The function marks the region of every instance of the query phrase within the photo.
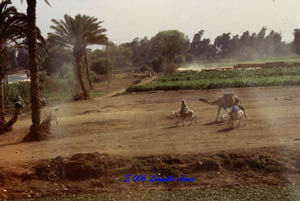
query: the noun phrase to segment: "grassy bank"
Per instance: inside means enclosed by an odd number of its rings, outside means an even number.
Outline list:
[[[174,74],[170,75],[166,75],[160,78],[154,82],[143,85],[134,85],[127,89],[129,91],[141,91],[164,90],[172,90],[195,89],[203,89],[226,88],[253,87],[260,86],[269,86],[292,85],[300,85],[300,67],[281,67],[279,68],[266,68],[251,70],[241,69],[243,70],[221,71],[191,72],[178,72]]]
[[[185,201],[189,200],[194,201],[215,201],[219,200],[226,201],[292,201],[299,200],[300,194],[300,186],[259,186],[257,187],[246,187],[224,188],[210,188],[203,190],[184,190],[170,191],[126,192],[121,192],[107,193],[88,195],[73,195],[61,197],[51,197],[39,199],[34,199],[38,201],[88,201],[86,200],[93,201],[137,201]]]

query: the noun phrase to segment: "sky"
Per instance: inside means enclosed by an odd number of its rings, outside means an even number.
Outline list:
[[[293,30],[300,27],[300,0],[49,0],[51,8],[42,0],[38,0],[37,11],[37,24],[45,37],[47,33],[52,31],[50,27],[53,24],[50,19],[63,19],[64,13],[73,16],[77,14],[83,14],[96,17],[103,22],[103,27],[107,29],[106,33],[110,41],[119,44],[132,41],[135,37],[142,38],[146,36],[150,38],[160,31],[167,30],[178,30],[184,33],[192,40],[195,33],[202,29],[205,30],[204,37],[209,38],[213,41],[215,37],[223,33],[241,34],[246,30],[257,33],[263,26],[267,27],[268,31],[273,30],[280,32],[283,38],[287,43],[293,41]],[[22,12],[26,12],[26,0],[21,5],[20,0],[13,0],[13,5],[17,7],[18,11]]]

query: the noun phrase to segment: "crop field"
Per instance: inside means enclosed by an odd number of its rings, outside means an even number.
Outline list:
[[[294,62],[299,62],[300,60],[299,56],[290,56],[288,57],[283,57],[265,58],[258,59],[260,58],[258,58],[250,60],[249,59],[244,61],[238,61],[234,59],[230,60],[231,59],[220,59],[219,61],[205,62],[194,62],[196,63],[189,65],[191,66],[206,67],[204,68],[211,67],[216,67],[216,66],[220,67],[233,66],[239,64],[248,64],[257,63],[276,62],[283,62],[281,61],[293,63]]]
[[[231,88],[249,87],[260,86],[273,86],[292,85],[296,85],[300,84],[300,67],[279,67],[277,68],[264,68],[248,70],[246,69],[226,71],[218,71],[196,72],[178,72],[174,74],[170,75],[166,75],[158,79],[154,82],[142,85],[131,86],[127,91],[142,91],[165,90],[197,89]]]

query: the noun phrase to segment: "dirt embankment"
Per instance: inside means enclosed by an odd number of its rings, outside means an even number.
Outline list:
[[[49,160],[40,160],[33,164],[24,167],[23,171],[16,172],[6,169],[2,169],[0,173],[0,198],[4,199],[27,198],[34,198],[49,195],[62,195],[72,193],[91,193],[112,191],[129,190],[171,189],[182,188],[222,187],[226,186],[247,185],[247,186],[264,184],[271,185],[300,184],[300,151],[289,150],[282,147],[275,147],[271,148],[263,148],[250,151],[237,150],[229,152],[222,152],[211,154],[175,155],[161,155],[138,157],[121,157],[98,153],[76,154],[68,158],[59,157]],[[150,179],[154,174],[156,178],[164,178],[171,177],[175,178],[175,182],[151,182]],[[134,175],[146,175],[146,181],[134,182]],[[183,176],[186,178],[194,178],[193,182],[176,182],[177,179]],[[124,182],[126,174],[130,174],[128,183]]]

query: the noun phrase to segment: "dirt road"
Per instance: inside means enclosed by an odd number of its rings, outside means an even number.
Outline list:
[[[224,150],[245,149],[282,145],[298,149],[300,141],[300,113],[300,87],[272,87],[270,88],[254,88],[184,91],[178,91],[147,93],[136,93],[112,97],[108,96],[94,100],[63,104],[55,107],[61,109],[56,113],[59,123],[57,127],[53,121],[53,139],[45,142],[27,143],[18,143],[27,132],[30,122],[30,114],[23,115],[15,126],[13,132],[0,136],[0,168],[27,161],[50,158],[58,156],[68,156],[75,153],[96,152],[127,156],[137,156],[159,154],[190,154],[216,152]],[[228,125],[224,123],[215,124],[214,120],[216,116],[217,106],[211,106],[197,100],[202,97],[212,100],[224,93],[237,93],[243,102],[248,116],[247,126],[228,131]],[[171,111],[180,110],[180,102],[182,98],[186,99],[190,109],[194,110],[198,118],[198,123],[183,127],[175,127],[176,121],[167,119]]]

